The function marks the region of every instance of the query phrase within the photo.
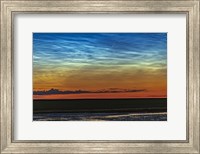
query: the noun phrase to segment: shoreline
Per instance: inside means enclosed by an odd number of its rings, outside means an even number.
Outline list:
[[[113,113],[112,112],[123,112],[144,113],[148,113],[152,112],[154,113],[163,112],[167,112],[167,98],[137,98],[131,99],[127,98],[129,99],[72,99],[52,100],[33,100],[33,113],[73,113],[77,112],[78,113],[85,112],[90,113],[94,112],[98,113],[107,112]]]

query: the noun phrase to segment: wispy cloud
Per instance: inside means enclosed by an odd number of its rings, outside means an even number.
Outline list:
[[[67,62],[68,66],[72,67],[77,64],[81,63],[91,65],[99,65],[103,64],[110,65],[119,65],[130,64],[134,63],[139,65],[139,62],[143,61],[156,62],[160,62],[166,59],[166,33],[114,33],[116,34],[110,33],[62,33],[58,34],[54,33],[34,33],[33,38],[34,44],[33,48],[34,52],[34,66],[42,64],[48,66],[49,63],[52,63],[56,65],[61,65]]]

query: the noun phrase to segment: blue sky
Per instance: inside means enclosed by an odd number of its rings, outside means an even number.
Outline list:
[[[136,87],[140,89],[138,85],[144,85],[140,87],[144,89],[149,89],[149,86],[145,88],[144,84],[149,85],[148,80],[151,84],[155,84],[157,79],[158,84],[163,84],[161,89],[166,86],[167,53],[167,33],[33,33],[33,57],[34,79],[34,89],[49,89],[50,87],[65,90],[81,88],[82,83],[79,88],[76,82],[87,82],[88,79],[101,88],[99,80],[104,80],[107,75],[107,81],[101,85],[105,85],[112,82],[112,80],[121,81],[125,85],[129,83],[134,83],[133,86],[128,88]],[[110,85],[104,88],[127,88],[126,86],[118,85]],[[140,81],[141,77],[145,81]],[[87,89],[92,89],[90,85]],[[160,77],[162,81],[158,82]],[[136,79],[139,83],[135,83]]]

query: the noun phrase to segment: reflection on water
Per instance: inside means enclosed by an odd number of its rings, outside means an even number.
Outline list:
[[[36,121],[166,121],[167,119],[167,113],[163,112],[164,113],[134,113],[128,112],[130,113],[125,112],[127,113],[34,113],[33,116],[33,120]]]

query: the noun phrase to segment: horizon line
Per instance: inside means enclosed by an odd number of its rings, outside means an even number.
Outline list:
[[[42,99],[44,98],[36,99],[33,98],[33,100],[89,100],[87,99],[92,100],[100,100],[98,99],[103,100],[109,100],[107,99],[112,100],[114,100],[121,99],[119,100],[124,99],[165,99],[166,98],[167,100],[167,97],[136,97],[132,98],[71,98],[67,99],[69,98],[62,99],[64,98],[59,99],[61,98],[56,98],[46,99],[47,98]]]

